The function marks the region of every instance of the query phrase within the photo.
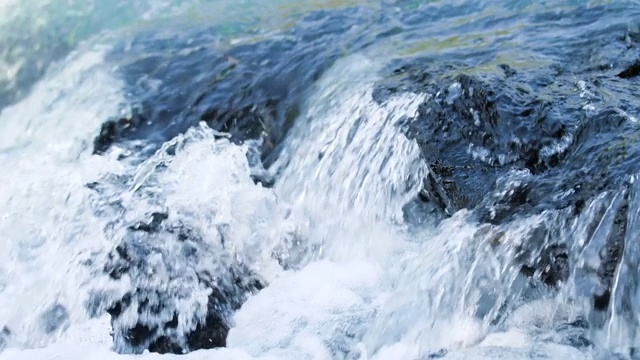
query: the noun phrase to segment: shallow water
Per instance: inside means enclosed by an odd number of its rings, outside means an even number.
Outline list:
[[[225,348],[191,351],[185,359],[633,359],[637,356],[638,262],[636,239],[639,212],[638,76],[619,76],[640,58],[640,4],[636,1],[394,1],[195,1],[125,2],[31,0],[0,2],[0,232],[4,250],[0,256],[0,359],[172,358],[178,355],[149,353],[129,340],[134,324],[178,324],[158,331],[184,345],[190,332],[208,316],[211,285],[235,287],[229,268],[264,285],[259,291],[231,290],[229,308],[220,305],[221,318],[230,325]],[[129,296],[128,308],[115,314],[114,304]],[[113,258],[117,252],[134,265],[122,265]]]

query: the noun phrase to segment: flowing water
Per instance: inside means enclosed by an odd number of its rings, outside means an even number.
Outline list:
[[[179,357],[183,359],[636,359],[639,342],[638,231],[640,212],[638,121],[640,109],[638,76],[622,79],[614,75],[640,56],[640,3],[633,1],[490,2],[480,1],[225,1],[221,0],[145,1],[0,0],[0,254],[0,359],[163,359],[179,355],[152,353],[128,342],[126,330],[138,323],[179,321],[170,333],[181,341],[207,314],[211,290],[202,284],[202,273],[221,283],[236,263],[261,282],[260,290],[238,295],[239,308],[223,316],[231,324],[224,348],[196,350]],[[546,115],[524,131],[519,121],[495,126],[491,141],[466,144],[461,137],[443,155],[437,141],[456,137],[445,129],[439,138],[425,138],[425,104],[453,107],[460,98],[473,95],[462,78],[446,82],[458,71],[504,89],[502,115],[514,113],[538,93]],[[439,214],[419,200],[439,158],[449,154],[466,166],[457,143],[467,157],[490,170],[470,174],[459,182],[466,201],[431,191],[429,199],[440,196],[446,210]],[[245,129],[240,115],[222,127],[215,124],[220,114],[198,110],[208,101],[250,117],[260,111],[258,136],[235,139]],[[403,73],[392,71],[406,62],[424,68],[427,75],[410,78],[417,83],[441,76],[446,93],[435,88],[388,85]],[[131,121],[105,149],[96,150],[103,123],[117,118]],[[132,291],[156,293],[114,316],[112,304]],[[138,266],[125,269],[127,276],[114,276],[113,254],[125,247]],[[534,189],[525,207],[500,209],[527,185]],[[532,166],[513,149],[540,143],[539,162]],[[555,260],[544,271],[523,271],[523,264],[537,264],[550,256]],[[555,285],[546,280],[559,262],[569,264]],[[468,109],[477,130],[487,121],[479,107]],[[523,86],[501,79],[503,62]],[[549,136],[545,121],[563,125],[561,136]],[[614,149],[610,159],[594,158],[599,149]],[[156,312],[142,310],[150,301],[161,308]],[[564,249],[561,255],[544,255],[556,247]],[[608,293],[604,310],[598,303],[602,293]],[[584,190],[584,201],[570,201]],[[529,113],[518,113],[516,120],[528,119]],[[454,124],[465,119],[443,117]],[[421,124],[411,136],[411,124]]]

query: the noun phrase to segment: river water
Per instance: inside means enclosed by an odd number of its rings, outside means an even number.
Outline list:
[[[149,1],[0,0],[0,254],[0,359],[486,359],[635,359],[640,338],[637,238],[640,203],[639,163],[640,76],[617,76],[640,58],[639,1],[439,1],[433,0],[335,1],[327,0],[225,1],[221,0]],[[181,355],[151,353],[118,337],[119,331],[141,322],[180,320],[175,337],[206,316],[209,289],[202,285],[202,274],[221,279],[238,263],[262,283],[261,289],[238,297],[241,306],[229,314],[225,348],[199,350]],[[420,119],[476,92],[457,73],[475,77],[495,91],[501,119],[484,143],[462,128],[460,137]],[[452,197],[439,213],[420,200],[425,181],[441,161],[458,162],[470,173],[454,178],[465,200]],[[126,294],[158,293],[159,312],[134,310],[115,314],[103,304]],[[545,280],[552,271],[523,271],[523,264],[545,262],[547,249],[565,249],[555,259],[569,264],[555,285]],[[95,140],[108,120],[143,118],[122,130],[102,148]],[[122,243],[140,265],[116,277],[110,263]],[[161,213],[175,227],[134,232],[136,223]],[[242,111],[222,126],[206,106]],[[502,204],[523,186],[533,191],[518,207]],[[486,125],[482,108],[468,109],[477,129]],[[539,149],[534,165],[517,150],[529,146]],[[438,116],[452,130],[466,117]],[[193,241],[176,240],[177,227],[189,229]],[[536,103],[533,116],[520,110],[527,102]],[[608,292],[605,308],[597,304],[603,292]],[[257,113],[259,121],[246,124],[242,120]],[[529,124],[542,107],[545,115]],[[557,136],[550,129],[559,126],[564,130]],[[406,124],[417,124],[410,136]]]

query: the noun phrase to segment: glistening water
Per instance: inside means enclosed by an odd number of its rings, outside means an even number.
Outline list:
[[[322,0],[226,1],[222,0],[144,1],[0,0],[0,263],[0,359],[360,359],[639,359],[640,339],[640,1],[554,1]]]

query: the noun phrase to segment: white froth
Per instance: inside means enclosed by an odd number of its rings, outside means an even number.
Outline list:
[[[72,322],[84,317],[82,306],[83,297],[76,293],[86,279],[80,264],[80,255],[104,246],[102,232],[103,223],[93,218],[86,200],[87,190],[84,185],[102,171],[113,171],[121,166],[107,158],[92,159],[87,141],[91,139],[106,117],[117,113],[121,98],[120,92],[121,84],[102,63],[104,48],[98,45],[92,49],[72,55],[65,65],[50,72],[23,101],[3,110],[0,116],[0,159],[0,181],[3,185],[0,195],[0,228],[4,249],[0,257],[0,281],[3,285],[0,295],[0,323],[8,326],[16,335],[11,339],[17,346],[39,346],[49,342],[52,334],[43,334],[38,323],[41,311],[61,301],[67,305]]]
[[[478,225],[462,210],[438,227],[410,235],[402,221],[402,207],[419,192],[426,169],[417,144],[404,136],[398,124],[413,116],[426,95],[399,94],[380,104],[371,97],[378,64],[359,55],[342,59],[318,82],[285,146],[284,154],[276,165],[279,178],[275,189],[266,189],[252,182],[246,156],[249,144],[236,146],[202,125],[173,140],[176,156],[160,151],[138,167],[106,157],[90,156],[88,143],[103,120],[119,112],[121,84],[103,67],[101,51],[79,54],[43,80],[25,100],[1,113],[1,181],[11,185],[0,192],[0,230],[7,244],[0,266],[0,325],[7,324],[16,334],[0,359],[102,359],[106,360],[139,359],[419,359],[446,349],[446,359],[517,359],[546,358],[583,359],[585,354],[571,347],[538,342],[522,328],[543,324],[550,328],[558,310],[539,303],[515,310],[498,334],[489,326],[502,304],[513,295],[518,269],[512,266],[515,250],[531,228],[541,223],[542,216],[517,221],[504,228]],[[107,237],[103,230],[108,221],[123,219],[94,214],[86,184],[109,175],[135,175],[131,183],[113,185],[114,196],[127,209],[126,220],[133,221],[153,209],[168,209],[171,218],[184,219],[203,233],[212,255],[200,265],[213,269],[222,250],[245,263],[270,283],[265,289],[249,299],[235,315],[226,349],[197,351],[184,356],[145,354],[141,356],[117,355],[111,349],[108,318],[86,320],[84,300],[90,287],[122,286],[123,292],[130,283],[113,284],[91,278],[82,261],[103,256],[118,242],[118,236]],[[39,331],[38,317],[42,310],[58,301],[71,310],[67,333],[48,335]],[[165,272],[158,260],[158,273],[149,280],[161,286],[191,286]],[[191,303],[177,305],[186,312],[206,303],[206,296],[198,292]],[[271,255],[284,254],[285,271]],[[170,253],[170,242],[156,246]],[[225,238],[224,250],[213,246]]]
[[[257,295],[249,300],[235,316],[236,325],[231,331],[228,338],[228,345],[245,349],[255,357],[266,354],[289,359],[314,357],[305,344],[316,343],[319,350],[328,354],[354,351],[356,344],[348,338],[351,332],[357,337],[374,314],[378,280],[383,274],[381,270],[373,267],[369,263],[355,262],[339,265],[329,261],[321,261],[310,264],[302,270],[285,274]]]

